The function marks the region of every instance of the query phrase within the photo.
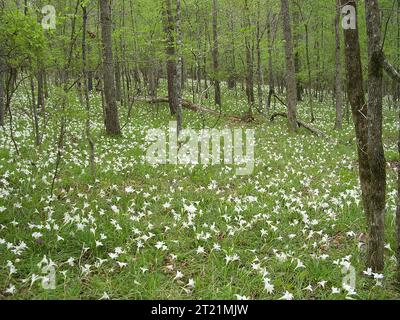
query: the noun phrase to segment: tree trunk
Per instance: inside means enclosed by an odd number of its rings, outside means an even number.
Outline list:
[[[336,44],[335,49],[335,100],[336,112],[335,129],[338,130],[342,129],[343,117],[343,100],[342,85],[341,81],[342,77],[341,62],[341,56],[340,33],[340,13],[341,9],[339,0],[337,0],[336,16],[335,21],[335,40]]]
[[[255,103],[254,86],[254,73],[253,50],[254,47],[253,42],[253,35],[251,29],[251,25],[250,14],[248,4],[248,0],[245,0],[245,23],[247,31],[245,37],[246,61],[246,67],[247,71],[246,80],[246,92],[248,101],[249,109],[249,114],[251,115],[253,111],[253,107]]]
[[[33,113],[34,123],[34,130],[35,142],[35,146],[39,146],[40,144],[41,138],[40,140],[39,124],[38,115],[37,113],[38,109],[36,103],[35,91],[35,87],[34,80],[32,76],[30,76],[31,97],[32,113]]]
[[[230,74],[228,80],[228,87],[231,91],[232,90],[236,88],[236,65],[235,44],[235,33],[234,35],[235,28],[233,16],[232,12],[230,12],[230,18],[229,22],[230,30],[230,43],[231,57],[231,61]]]
[[[168,88],[169,106],[171,115],[175,115],[177,111],[177,98],[175,90],[175,84],[174,84],[176,73],[175,41],[174,38],[174,18],[172,12],[172,7],[171,0],[164,0],[164,31],[167,38],[166,43],[167,65],[167,78]]]
[[[214,80],[215,98],[215,104],[221,106],[221,93],[219,77],[219,72],[218,51],[219,47],[218,42],[218,26],[217,13],[218,7],[217,0],[213,0],[212,7],[212,18],[213,24],[212,22],[213,30],[213,47],[212,52],[214,77],[213,75]]]
[[[400,163],[398,163],[397,166],[397,198],[396,219],[396,224],[397,246],[396,255],[397,263],[397,280],[399,284],[400,282]],[[398,153],[400,156],[400,108],[398,108]],[[400,81],[399,84],[400,86]]]
[[[177,44],[178,58],[176,74],[177,74],[176,85],[177,103],[178,101],[177,108],[177,135],[179,136],[182,129],[182,106],[183,102],[182,83],[182,67],[183,63],[182,56],[182,44],[183,38],[182,40],[181,19],[181,0],[176,0],[176,24]]]
[[[400,284],[400,164],[398,164],[397,171],[397,202],[396,217],[397,251],[396,257],[397,259],[397,279]],[[399,66],[400,64],[400,0],[398,0],[397,11],[397,24],[398,28],[397,39],[397,58]],[[398,108],[398,152],[400,156],[400,108]],[[400,81],[397,81],[397,100],[400,100]]]
[[[4,126],[5,118],[5,92],[4,88],[5,84],[5,78],[6,68],[2,54],[2,50],[0,47],[0,126]]]
[[[288,117],[288,121],[289,131],[296,132],[297,130],[296,112],[297,106],[297,93],[296,82],[295,65],[293,52],[292,33],[291,28],[290,17],[289,0],[281,0],[281,8],[283,19],[283,26],[285,46],[286,66],[286,77],[287,95]]]
[[[380,29],[379,18],[379,11],[376,15],[377,5],[375,1],[366,0],[369,56],[369,100],[368,107],[365,102],[358,27],[344,30],[346,61],[348,98],[351,104],[356,133],[358,154],[359,172],[363,203],[369,231],[367,261],[367,267],[371,267],[376,272],[383,270],[383,220],[385,189],[385,173],[381,133],[382,75],[382,68],[375,58],[377,48],[380,53]],[[341,5],[351,5],[357,10],[356,1],[341,0]]]
[[[119,58],[117,53],[117,56],[115,60],[115,76],[116,94],[116,100],[120,102],[122,101],[122,93],[121,74],[120,63]]]
[[[114,63],[112,50],[111,17],[111,5],[109,0],[100,0],[101,22],[103,61],[103,85],[105,101],[105,125],[107,134],[112,135],[121,135],[121,130],[119,120],[117,103],[116,100],[116,91],[114,75]]]
[[[273,51],[273,47],[272,26],[272,14],[271,12],[268,21],[267,37],[268,43],[268,75],[269,91],[266,110],[267,108],[267,113],[268,115],[271,108],[271,103],[272,97],[275,92],[274,84],[273,67],[273,59],[272,55]]]
[[[368,67],[368,123],[368,157],[371,175],[371,181],[372,188],[369,195],[370,201],[371,218],[370,231],[368,246],[367,263],[376,272],[383,271],[384,265],[384,228],[385,206],[386,178],[386,163],[384,155],[384,150],[382,138],[382,133],[383,69],[381,45],[381,26],[379,5],[377,0],[365,0],[366,16],[367,36],[369,64]]]
[[[263,78],[261,62],[261,47],[260,45],[262,36],[260,28],[260,1],[258,0],[257,3],[257,24],[256,29],[257,37],[256,35],[257,40],[256,44],[257,62],[257,89],[258,105],[258,109],[262,111],[263,101],[263,89],[262,91],[263,83]]]
[[[95,163],[95,147],[94,142],[91,135],[90,110],[90,104],[88,80],[87,63],[86,48],[87,50],[86,37],[87,23],[88,17],[86,7],[82,4],[83,25],[82,36],[82,63],[83,83],[84,83],[83,87],[85,102],[86,113],[85,132],[86,137],[88,141],[89,151],[89,158],[91,175],[93,180],[94,180],[96,176]]]
[[[305,26],[306,46],[306,60],[307,64],[308,84],[308,88],[310,115],[310,121],[312,124],[315,120],[314,109],[312,95],[311,88],[312,84],[311,75],[311,67],[309,49],[309,36],[308,23],[306,23]]]
[[[42,69],[40,69],[37,74],[37,81],[38,85],[37,94],[38,94],[37,105],[38,111],[39,109],[44,120],[45,118],[45,104],[44,85],[44,70]]]

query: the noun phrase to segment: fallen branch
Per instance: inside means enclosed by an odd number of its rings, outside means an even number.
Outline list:
[[[400,71],[396,70],[396,68],[392,65],[391,65],[389,61],[384,57],[383,60],[383,65],[384,69],[392,79],[398,82],[400,82]]]
[[[299,127],[302,127],[308,130],[312,133],[317,136],[326,136],[326,134],[320,130],[309,125],[300,120],[296,120]],[[276,117],[282,117],[287,118],[287,114],[285,113],[275,113],[271,116],[270,121],[272,122],[274,121]]]
[[[219,116],[220,112],[209,108],[205,106],[197,104],[191,103],[190,101],[184,100],[183,99],[183,104],[182,104],[184,108],[197,112],[203,112]],[[140,98],[135,101],[138,101],[145,102],[151,104],[168,103],[169,101],[168,97],[160,97],[162,98],[158,98],[148,99]],[[246,121],[248,122],[253,120],[246,116],[242,117],[230,115],[225,115],[224,117],[229,120],[232,121]]]

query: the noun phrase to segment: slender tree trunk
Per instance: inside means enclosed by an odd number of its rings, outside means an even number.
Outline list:
[[[337,5],[336,12],[337,12],[335,20],[335,40],[336,44],[335,49],[335,98],[336,112],[335,129],[338,130],[342,129],[343,117],[343,100],[342,85],[341,81],[342,79],[341,60],[341,56],[340,33],[340,0],[337,0]]]
[[[212,6],[213,34],[213,48],[212,52],[213,62],[214,79],[215,99],[215,104],[221,106],[221,93],[219,77],[219,71],[218,52],[219,48],[218,39],[218,16],[217,18],[218,5],[217,0],[213,0]]]
[[[177,101],[178,99],[177,110],[177,135],[179,136],[182,129],[182,106],[183,102],[182,83],[182,66],[183,62],[182,57],[182,44],[183,38],[182,40],[181,19],[181,0],[176,0],[176,24],[177,44],[178,58],[176,74],[177,74],[176,85]]]
[[[286,77],[287,95],[288,117],[288,121],[289,131],[293,132],[297,132],[297,120],[296,116],[297,102],[297,93],[296,80],[295,65],[293,51],[292,33],[291,28],[290,15],[289,0],[281,0],[281,8],[283,20],[283,26],[285,45],[286,67]]]
[[[396,256],[397,260],[397,279],[400,284],[400,163],[397,169],[397,203],[396,216],[397,252]],[[397,24],[398,28],[397,41],[397,49],[398,54],[397,55],[398,63],[400,66],[400,0],[398,0],[397,7]],[[400,106],[398,109],[398,153],[400,157]],[[400,81],[397,84],[397,100],[400,101]]]
[[[400,0],[397,0],[397,14],[396,18],[397,22],[397,45],[396,43],[397,51],[397,57],[396,55],[397,62],[397,66],[399,70],[400,68]],[[395,92],[395,100],[396,102],[400,102],[400,83],[398,82],[396,83]]]
[[[94,142],[91,135],[90,108],[90,103],[88,83],[87,60],[86,52],[87,50],[86,38],[87,24],[88,17],[86,7],[82,6],[83,23],[82,32],[82,60],[83,86],[84,95],[86,111],[85,133],[88,141],[89,151],[89,157],[91,175],[94,180],[96,176],[95,161],[95,147]]]
[[[300,70],[301,69],[300,62],[300,52],[299,43],[301,39],[300,34],[300,33],[297,28],[300,24],[299,14],[296,10],[293,14],[293,24],[292,24],[294,31],[293,29],[292,37],[293,41],[292,42],[294,54],[295,76],[296,74],[296,85],[297,101],[303,101],[302,97],[303,87],[302,82],[299,76]],[[290,15],[290,10],[289,13]]]
[[[121,74],[121,67],[119,58],[117,52],[115,60],[115,76],[116,94],[116,99],[117,101],[122,102],[122,93]]]
[[[262,91],[263,83],[263,78],[261,62],[261,44],[260,46],[262,36],[260,28],[260,1],[258,0],[257,3],[257,13],[256,36],[257,40],[256,44],[257,62],[257,89],[258,105],[258,109],[262,111],[263,101],[263,89]]]
[[[266,110],[267,108],[267,113],[268,115],[271,108],[271,103],[272,97],[275,92],[274,84],[273,65],[273,47],[272,26],[272,14],[271,12],[268,21],[267,37],[268,43],[268,75],[269,91]]]
[[[44,71],[45,70],[41,69],[37,72],[37,80],[38,86],[37,92],[38,94],[37,105],[38,111],[39,109],[41,113],[44,120],[45,117],[45,103],[44,84]]]
[[[248,101],[249,109],[249,114],[252,115],[253,109],[255,103],[254,86],[254,68],[253,53],[254,49],[253,40],[253,35],[251,29],[250,10],[249,12],[248,0],[245,0],[245,6],[244,10],[245,16],[245,23],[247,31],[245,37],[246,61],[247,74],[246,77],[246,92]]]
[[[380,10],[377,0],[365,0],[366,12],[366,16],[368,52],[369,61],[368,72],[368,155],[371,175],[371,182],[373,189],[369,195],[370,199],[371,218],[370,233],[368,245],[367,263],[375,272],[384,270],[384,228],[385,206],[386,180],[386,164],[382,136],[383,72],[381,41],[381,31]]]
[[[236,88],[236,65],[235,44],[235,30],[234,28],[235,26],[232,12],[230,12],[229,27],[230,25],[230,40],[231,60],[231,64],[230,73],[228,81],[228,87],[231,91],[232,90]]]
[[[32,76],[30,76],[30,81],[32,106],[32,110],[34,121],[34,128],[35,142],[35,146],[39,146],[40,144],[41,138],[40,140],[39,124],[38,115],[37,113],[38,109],[36,103],[35,91],[35,87],[34,80]]]
[[[396,255],[397,263],[397,280],[399,284],[400,282],[400,164],[399,162],[397,169],[397,198],[396,219],[396,224],[397,246]],[[400,108],[398,108],[398,140],[398,153],[400,157]]]
[[[311,72],[311,67],[309,49],[309,37],[308,22],[306,22],[304,28],[305,26],[306,47],[306,60],[307,64],[308,84],[308,88],[310,115],[310,121],[312,124],[315,120],[314,108],[313,103],[311,85],[312,87]]]
[[[174,18],[172,13],[172,9],[171,0],[164,0],[164,31],[167,37],[166,43],[167,63],[167,76],[168,88],[169,106],[171,115],[175,115],[177,111],[177,96],[175,90],[175,85],[174,83],[176,75],[176,63],[175,50],[174,27]]]
[[[4,89],[5,85],[5,79],[6,67],[4,61],[4,59],[2,53],[2,49],[0,46],[0,126],[4,126],[5,118],[5,91]]]
[[[121,131],[118,113],[118,108],[116,100],[116,91],[114,75],[114,63],[112,50],[111,5],[109,0],[100,0],[101,22],[102,41],[103,51],[103,85],[105,101],[105,123],[107,134],[112,135],[120,135]]]

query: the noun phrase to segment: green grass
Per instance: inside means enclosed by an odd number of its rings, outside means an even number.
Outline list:
[[[234,176],[232,166],[189,167],[168,165],[155,167],[143,162],[145,134],[149,128],[166,128],[171,119],[166,106],[135,105],[131,118],[121,138],[106,138],[103,129],[99,96],[92,99],[93,134],[96,142],[97,181],[92,181],[89,170],[87,144],[84,133],[84,109],[75,101],[71,102],[67,128],[66,142],[53,199],[50,193],[55,161],[60,107],[50,100],[48,111],[50,119],[42,146],[34,148],[31,119],[21,111],[28,108],[22,95],[15,102],[15,132],[21,155],[17,156],[10,141],[8,127],[0,139],[0,207],[6,208],[0,214],[0,299],[100,299],[105,292],[112,299],[236,299],[238,295],[254,299],[279,299],[288,291],[297,299],[344,299],[348,294],[342,287],[341,261],[347,260],[356,271],[356,294],[350,297],[357,299],[396,299],[400,297],[395,284],[395,246],[394,213],[396,201],[394,169],[388,169],[388,186],[386,242],[392,250],[386,249],[386,266],[381,286],[371,277],[363,275],[365,251],[360,239],[365,232],[365,221],[360,203],[353,126],[346,124],[341,133],[333,130],[334,110],[331,104],[316,104],[317,121],[314,125],[328,134],[329,138],[316,138],[302,128],[296,135],[287,133],[286,119],[278,119],[272,123],[257,113],[255,123],[243,125],[256,130],[256,167],[251,176]],[[385,144],[388,161],[399,161],[396,149],[396,110],[385,110]],[[54,290],[43,289],[40,279],[31,284],[32,275],[42,276],[38,264],[45,256],[55,263],[57,285]],[[184,110],[184,126],[196,129],[214,125],[217,118]],[[244,96],[236,98],[234,93],[224,90],[224,112],[231,114],[243,114],[247,109]],[[196,206],[195,216],[189,220],[184,204]],[[308,106],[300,105],[299,118],[307,120]],[[273,294],[264,290],[264,277],[274,285]],[[237,127],[241,125],[221,120],[216,127]],[[117,247],[122,251],[115,260],[109,256]],[[23,241],[28,248],[17,253],[15,249]],[[226,256],[239,256],[239,260],[226,263]],[[163,251],[154,246],[160,241],[168,247]],[[127,110],[121,109],[121,122],[125,122]],[[196,254],[198,246],[204,247],[205,254]],[[194,289],[187,286],[189,279],[195,280]],[[17,270],[11,275],[8,260]],[[339,294],[332,294],[332,287],[342,289]],[[5,292],[11,286],[16,286],[13,294]],[[178,271],[184,275],[181,279],[174,279]],[[135,190],[132,194],[124,190],[129,186]],[[257,197],[257,202],[250,202],[248,196]],[[75,259],[72,267],[66,262],[71,258]],[[305,267],[296,269],[299,259]],[[34,232],[42,233],[36,240],[33,236]],[[217,243],[221,250],[212,250]],[[164,203],[170,203],[170,208],[164,208]],[[101,241],[103,246],[96,246],[96,241]],[[89,265],[90,272],[82,272]],[[123,268],[117,263],[127,263]],[[116,205],[118,212],[111,210]]]

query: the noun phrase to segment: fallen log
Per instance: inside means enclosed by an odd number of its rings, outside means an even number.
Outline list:
[[[317,136],[326,136],[326,134],[320,130],[309,125],[309,124],[302,122],[304,121],[297,120],[297,123],[299,127],[302,127],[306,129],[312,133]],[[287,114],[285,113],[275,113],[271,116],[270,121],[272,122],[274,121],[276,117],[282,117],[287,118]]]
[[[185,100],[183,100],[182,106],[187,109],[197,112],[203,112],[211,114],[218,116],[221,115],[219,111],[214,110],[202,105],[192,103],[192,102]],[[169,101],[168,97],[163,97],[159,98],[149,98],[151,99],[140,98],[136,99],[136,101],[147,102],[145,103],[153,104],[168,103]],[[252,120],[246,116],[242,117],[230,115],[223,115],[221,114],[223,116],[227,119],[231,121],[246,121],[248,122]]]

